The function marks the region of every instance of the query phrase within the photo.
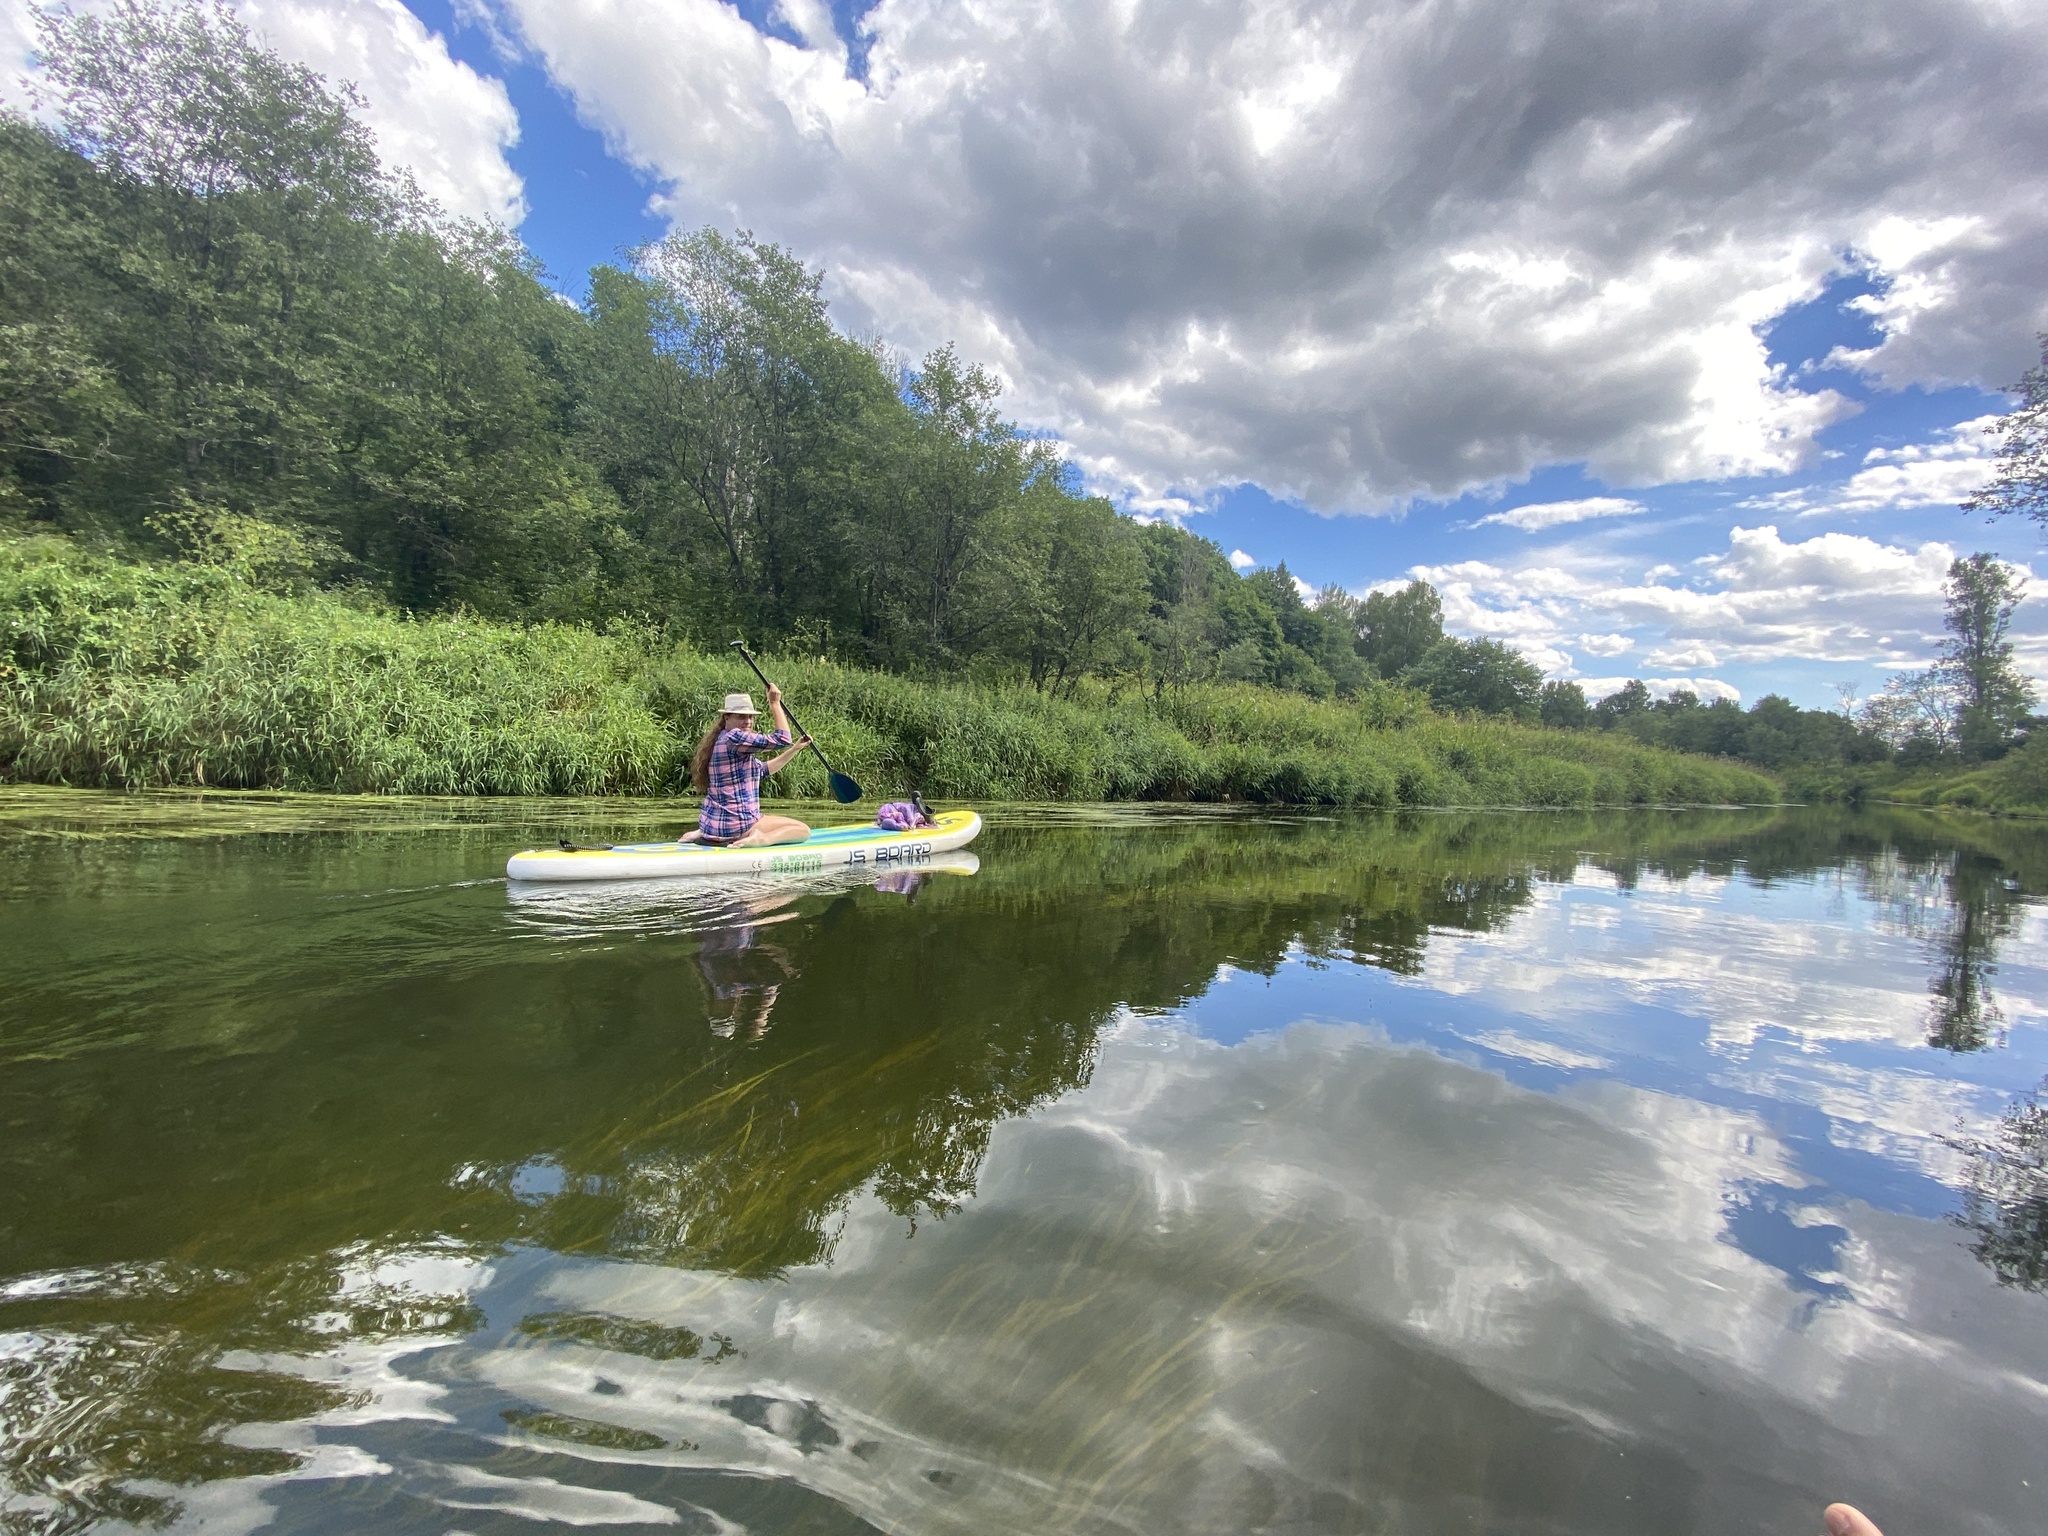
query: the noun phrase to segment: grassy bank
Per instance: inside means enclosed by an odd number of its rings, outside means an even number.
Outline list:
[[[1997,760],[1984,764],[1909,768],[1888,764],[1824,770],[1791,776],[1792,792],[1801,799],[1884,803],[1980,811],[2002,815],[2048,816],[2048,738],[2035,738]]]
[[[86,555],[61,540],[0,540],[0,779],[106,787],[186,785],[423,794],[661,794],[680,790],[694,737],[725,690],[753,683],[725,654],[656,644],[640,633],[494,623],[458,616],[409,619],[341,593],[274,590],[237,565],[131,565]],[[947,799],[1221,799],[1339,806],[1538,805],[1759,802],[1779,798],[1774,782],[1740,766],[1649,749],[1615,738],[1437,717],[1401,694],[1350,705],[1238,686],[1194,688],[1162,700],[1094,688],[1058,701],[1024,688],[917,682],[815,659],[778,658],[774,665],[808,726],[875,796],[912,789]],[[820,795],[823,774],[808,757],[783,777],[786,794]]]

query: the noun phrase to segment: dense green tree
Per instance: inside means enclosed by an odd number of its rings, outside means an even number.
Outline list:
[[[100,270],[112,260],[105,225],[93,205],[94,177],[89,167],[30,124],[0,116],[0,329],[0,512],[57,521],[65,508],[64,487],[120,428],[122,414],[131,409],[98,346],[92,314],[82,313],[70,302],[80,273]]]
[[[1748,710],[1732,699],[1701,700],[1691,689],[1678,689],[1658,700],[1641,680],[1631,680],[1593,709],[1593,724],[1630,735],[1641,742],[1686,752],[1739,758],[1777,771],[1793,767],[1882,761],[1889,753],[1886,743],[1866,725],[1836,711],[1801,709],[1779,695],[1767,695]]]
[[[820,292],[822,277],[776,246],[706,230],[672,237],[637,252],[630,272],[601,267],[592,273],[581,419],[586,449],[662,568],[662,609],[700,622],[784,630],[802,617],[859,631],[873,641],[904,607],[905,562],[920,544],[902,514],[903,486],[892,497],[882,485],[882,467],[911,438],[909,416],[875,354],[836,333]]]
[[[1570,680],[1553,680],[1543,683],[1538,695],[1538,712],[1542,725],[1562,729],[1586,729],[1592,727],[1594,716],[1581,685]]]
[[[1426,693],[1433,705],[1442,710],[1465,711],[1535,721],[1539,713],[1540,671],[1517,652],[1497,641],[1444,639],[1401,677],[1403,682]]]
[[[956,661],[991,645],[1006,628],[1018,591],[1003,569],[1006,554],[1022,555],[1009,533],[1019,527],[1019,501],[1029,490],[1062,494],[1061,464],[1050,444],[1025,440],[996,408],[1001,388],[993,375],[978,365],[966,365],[948,345],[927,356],[905,387],[915,417],[905,453],[897,458],[887,480],[898,537],[885,547],[901,598],[899,614],[926,662]]]
[[[1418,580],[1399,590],[1378,590],[1367,595],[1357,613],[1357,650],[1370,667],[1383,678],[1394,679],[1423,660],[1424,656],[1444,638],[1441,597],[1433,586]]]
[[[1946,639],[1941,664],[1956,684],[1961,705],[1956,738],[1966,756],[1997,756],[2011,743],[2033,702],[2033,688],[2018,671],[2009,634],[2013,613],[2024,596],[2024,583],[2012,567],[1989,553],[1979,553],[1952,561],[1944,586]]]
[[[1288,689],[1318,697],[1353,696],[1373,681],[1355,646],[1355,602],[1343,593],[1326,590],[1307,601],[1301,584],[1284,565],[1253,570],[1241,578],[1204,556],[1193,558],[1210,595],[1211,622],[1199,629],[1184,619],[1179,632],[1191,638],[1199,632],[1215,651],[1215,672],[1220,678]]]
[[[1148,607],[1147,564],[1136,527],[1103,499],[1059,496],[1042,498],[1045,522],[1036,535],[1037,555],[1031,574],[1035,597],[1028,620],[1026,654],[1032,683],[1055,693],[1069,690],[1090,671],[1114,670],[1137,660],[1137,627]]]
[[[224,6],[149,6],[128,1],[100,15],[47,17],[41,46],[58,124],[53,132],[13,119],[0,137],[0,226],[33,233],[0,241],[0,412],[10,419],[0,498],[43,520],[149,544],[166,517],[250,516],[298,529],[329,579],[371,583],[412,607],[459,601],[496,613],[602,612],[619,550],[609,497],[564,435],[578,320],[550,298],[526,253],[501,232],[443,222],[405,181],[384,174],[352,94],[256,45]]]
[[[121,392],[120,407],[103,414],[98,452],[73,452],[44,506],[72,524],[112,518],[136,530],[149,513],[191,501],[275,514],[319,508],[336,489],[340,422],[347,410],[346,350],[372,299],[362,257],[414,215],[398,188],[386,180],[352,104],[311,73],[255,46],[224,6],[161,10],[123,2],[103,16],[58,13],[44,18],[41,50],[58,120],[55,141],[72,163],[35,189],[69,203],[59,226],[96,225],[81,272],[53,270],[50,253],[19,249],[5,276],[11,320],[26,316],[15,293],[41,287]],[[7,209],[5,223],[55,210]]]
[[[1646,712],[1651,708],[1653,700],[1647,685],[1638,679],[1630,679],[1621,688],[1601,699],[1595,707],[1596,720],[1604,728]]]
[[[1230,682],[1273,683],[1284,639],[1272,603],[1274,593],[1271,584],[1239,578],[1218,591],[1214,598],[1219,628],[1219,676]]]
[[[1354,693],[1366,674],[1355,652],[1352,625],[1341,607],[1308,604],[1301,584],[1285,564],[1248,573],[1245,584],[1259,595],[1272,614],[1280,635],[1280,645],[1274,656],[1270,681],[1279,686],[1318,696]]]
[[[1238,580],[1220,546],[1167,522],[1142,526],[1138,537],[1146,562],[1150,604],[1141,626],[1156,693],[1206,680],[1216,675],[1222,644],[1222,627],[1215,598]]]
[[[488,613],[590,617],[621,606],[636,560],[624,542],[618,503],[569,435],[584,323],[543,288],[529,256],[500,231],[469,227],[445,233],[402,230],[386,244],[379,266],[381,298],[353,335],[379,362],[374,388],[352,378],[339,428],[346,434],[332,505],[309,519],[336,539],[355,570],[374,572],[399,603],[422,608],[457,600]]]

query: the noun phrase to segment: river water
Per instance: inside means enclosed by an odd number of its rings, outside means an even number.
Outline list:
[[[2048,1099],[2048,829],[1870,809],[1329,817],[1186,810],[998,810],[972,854],[878,881],[508,889],[504,854],[539,841],[659,836],[658,806],[101,796],[16,788],[0,808],[0,1531],[537,1532],[551,1525],[692,1532],[1813,1533],[1828,1499],[1857,1501],[1895,1536],[2048,1530]]]

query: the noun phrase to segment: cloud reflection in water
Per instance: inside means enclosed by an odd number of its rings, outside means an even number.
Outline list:
[[[1507,1528],[1626,1532],[1791,1530],[1812,1517],[1815,1490],[1874,1487],[1906,1528],[1941,1529],[1942,1490],[1969,1485],[1978,1509],[2023,1529],[2047,1411],[2048,1341],[2035,1299],[1991,1290],[1958,1328],[1944,1297],[1989,1286],[1947,1230],[1853,1204],[1816,1220],[1795,1158],[1759,1117],[1610,1082],[1549,1095],[1355,1028],[1308,1024],[1225,1048],[1167,1022],[1130,1018],[1114,1031],[1090,1086],[996,1133],[973,1204],[904,1244],[901,1223],[873,1201],[856,1202],[831,1263],[768,1285],[608,1262],[554,1269],[505,1302],[714,1326],[746,1346],[745,1361],[653,1363],[572,1347],[457,1351],[460,1368],[500,1391],[565,1411],[587,1401],[593,1371],[628,1384],[607,1406],[639,1430],[699,1444],[707,1461],[797,1480],[878,1523],[957,1531]],[[1836,1267],[1823,1273],[1757,1256],[1744,1229],[1776,1224]],[[810,1438],[733,1404],[738,1381],[829,1434]]]

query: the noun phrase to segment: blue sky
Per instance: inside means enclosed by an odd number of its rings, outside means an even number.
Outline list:
[[[1078,0],[893,0],[872,9],[816,0],[672,0],[631,9],[603,0],[244,0],[237,9],[281,51],[361,84],[382,144],[450,207],[512,221],[565,293],[580,294],[589,267],[679,225],[747,226],[823,267],[839,321],[914,358],[946,340],[1003,373],[1017,420],[1063,440],[1088,482],[1139,516],[1173,516],[1240,558],[1354,590],[1422,574],[1442,588],[1453,629],[1502,638],[1597,694],[1626,679],[1822,705],[1926,661],[1939,637],[1939,578],[1949,556],[1986,548],[2032,570],[2043,556],[2034,525],[1988,525],[1955,507],[1989,470],[1985,425],[2048,322],[2048,12],[1938,0],[1606,4],[1599,0],[1478,0],[1455,11],[1372,0],[1283,0],[1195,10],[1151,0],[1112,10]],[[2021,609],[2022,663],[2048,680],[2048,601]],[[0,0],[0,37],[27,38],[28,0]]]
[[[564,293],[580,297],[588,270],[596,264],[619,264],[623,251],[663,236],[668,222],[649,210],[656,187],[650,178],[607,153],[603,135],[579,122],[572,102],[551,83],[543,66],[531,57],[503,56],[483,26],[461,23],[448,0],[411,0],[408,8],[444,40],[452,57],[478,72],[502,80],[519,118],[520,139],[505,155],[524,183],[528,209],[518,231]]]

